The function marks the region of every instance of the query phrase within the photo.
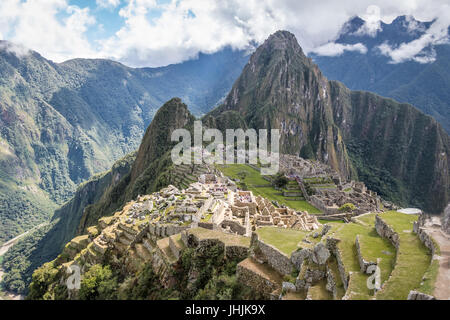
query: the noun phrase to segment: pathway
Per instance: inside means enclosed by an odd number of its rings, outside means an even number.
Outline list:
[[[445,235],[440,228],[436,227],[429,227],[425,229],[427,229],[430,233],[435,241],[439,244],[441,252],[439,262],[439,269],[438,274],[435,285],[434,295],[436,299],[443,300],[450,300],[450,235]]]

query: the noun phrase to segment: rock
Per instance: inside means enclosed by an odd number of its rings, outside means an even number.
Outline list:
[[[412,290],[408,295],[407,300],[435,300],[437,299],[433,296],[416,291]]]
[[[318,232],[316,232],[313,234],[313,238],[317,238],[319,236]]]
[[[309,249],[304,249],[293,252],[291,255],[291,261],[297,270],[300,270],[304,260],[310,258],[312,253],[311,252]]]
[[[322,242],[319,242],[314,248],[312,259],[314,263],[321,265],[325,264],[327,260],[330,256],[330,252]]]
[[[294,292],[296,291],[296,287],[293,283],[289,282],[283,282],[282,285],[282,290],[286,292]]]
[[[450,202],[445,209],[443,214],[442,219],[441,227],[444,232],[448,234],[450,234]]]
[[[322,237],[326,235],[331,228],[331,225],[327,224],[326,223],[323,227],[321,234]]]

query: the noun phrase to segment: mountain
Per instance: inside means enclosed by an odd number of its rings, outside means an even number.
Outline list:
[[[146,129],[159,106],[174,96],[180,96],[190,103],[193,113],[200,115],[223,99],[249,57],[245,51],[234,51],[228,48],[212,55],[200,54],[198,59],[167,67],[134,69],[110,60],[76,59],[57,64],[44,58],[36,52],[23,49],[12,43],[1,40],[0,50],[0,243],[49,218],[55,208],[71,198],[78,184],[88,179],[94,174],[109,169],[116,160],[136,150]]]
[[[254,53],[223,104],[204,117],[205,122],[214,127],[221,129],[239,126],[258,129],[263,128],[277,128],[281,132],[280,152],[298,155],[323,161],[348,178],[358,178],[365,182],[369,189],[376,191],[382,196],[399,204],[417,206],[428,212],[441,213],[449,200],[450,180],[449,172],[450,162],[449,153],[450,137],[435,120],[410,105],[402,103],[367,92],[352,91],[337,81],[328,81],[311,59],[305,56],[293,34],[285,31],[279,31],[268,38]]]
[[[226,98],[224,103],[203,117],[203,124],[223,130],[229,128],[275,128],[281,131],[281,152],[323,161],[349,178],[361,178],[370,189],[395,202],[419,206],[430,212],[439,212],[449,200],[449,158],[450,138],[435,120],[411,106],[367,92],[351,91],[338,81],[328,81],[311,59],[305,56],[294,35],[285,31],[279,31],[271,36],[255,51]],[[113,215],[129,201],[158,190],[170,183],[184,188],[189,181],[194,181],[197,173],[207,172],[208,168],[200,166],[174,166],[170,158],[170,150],[174,144],[169,140],[172,130],[183,127],[192,131],[193,116],[179,98],[174,98],[165,103],[155,115],[143,138],[134,160],[131,155],[119,178],[111,180],[114,175],[109,173],[104,183],[95,179],[81,187],[73,200],[59,211],[60,221],[66,222],[53,232],[79,235],[89,233],[100,217]],[[64,244],[64,236],[51,236],[36,245],[42,248],[54,241],[60,249]],[[32,259],[37,259],[43,253],[36,249]],[[87,193],[96,195],[86,200]]]
[[[170,158],[170,150],[175,145],[171,141],[171,134],[173,130],[180,128],[192,129],[194,117],[180,98],[173,98],[164,104],[156,113],[142,140],[138,150],[117,161],[110,170],[95,176],[79,186],[73,198],[56,211],[49,227],[43,232],[37,233],[20,243],[6,254],[3,266],[6,274],[3,284],[7,290],[24,293],[28,284],[31,280],[32,272],[39,266],[55,258],[69,241],[77,235],[89,232],[89,227],[94,226],[99,218],[110,215],[122,208],[124,204],[142,194],[147,194],[157,191],[170,184],[180,187],[185,187],[199,175],[207,170],[203,165],[181,166],[174,167]]]
[[[356,51],[344,51],[342,55],[330,56],[320,55],[316,53],[309,54],[328,78],[340,81],[353,90],[362,90],[374,92],[401,102],[408,102],[427,114],[431,115],[441,123],[446,131],[450,134],[450,76],[447,71],[450,67],[450,42],[426,46],[419,54],[420,61],[411,60],[392,64],[391,58],[381,53],[380,46],[387,44],[393,47],[416,40],[425,35],[433,22],[420,22],[409,16],[399,16],[389,24],[381,22],[380,29],[375,36],[360,32],[365,24],[364,20],[358,17],[351,18],[343,27],[334,43],[342,45],[349,45],[362,44],[367,48],[367,52],[363,53]]]

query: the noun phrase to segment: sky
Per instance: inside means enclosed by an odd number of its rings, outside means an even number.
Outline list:
[[[248,49],[252,43],[261,43],[272,33],[281,29],[293,32],[306,53],[313,52],[325,55],[338,55],[349,49],[365,54],[365,47],[358,44],[350,46],[340,45],[333,42],[342,26],[347,20],[356,15],[361,17],[367,22],[358,32],[375,36],[382,21],[389,24],[398,15],[411,15],[422,22],[437,19],[427,32],[419,39],[393,47],[387,43],[380,48],[380,52],[390,57],[393,63],[414,60],[424,63],[431,62],[418,55],[426,45],[448,41],[447,29],[450,24],[450,0],[254,0],[0,0],[0,40],[8,40],[15,43],[15,52],[25,54],[29,48],[56,62],[60,62],[74,58],[106,58],[116,60],[132,67],[157,67],[196,58],[199,52],[213,53],[227,46],[237,49]]]

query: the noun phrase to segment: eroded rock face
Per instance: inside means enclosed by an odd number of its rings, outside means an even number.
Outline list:
[[[446,208],[443,215],[442,220],[442,229],[445,233],[450,234],[450,203],[449,203]]]

